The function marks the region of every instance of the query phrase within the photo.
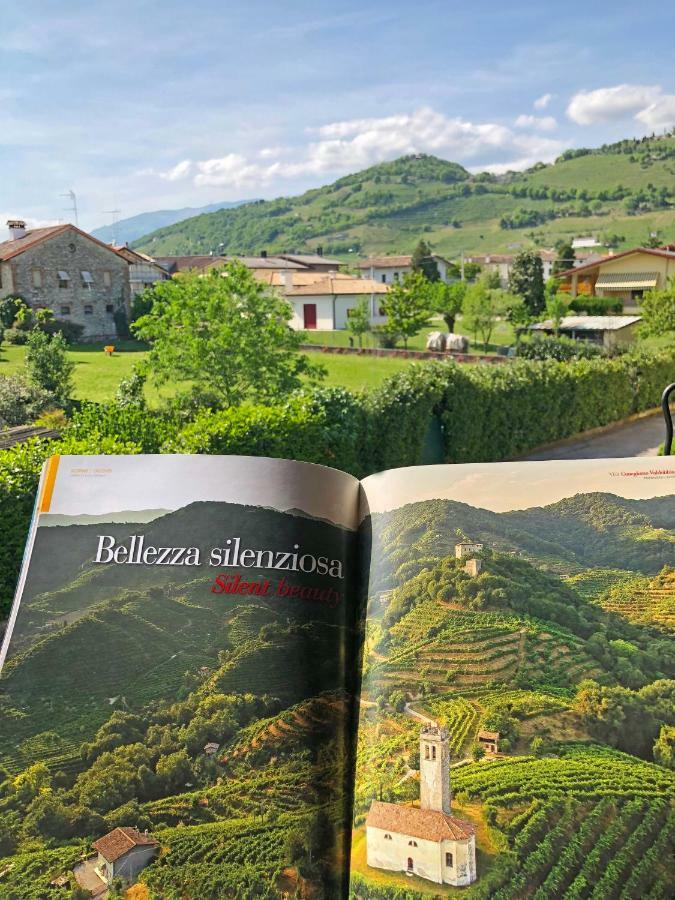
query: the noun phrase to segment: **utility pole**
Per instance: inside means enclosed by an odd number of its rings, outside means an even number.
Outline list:
[[[76,227],[79,227],[77,200],[75,192],[71,189],[64,193],[59,196],[70,198],[71,203],[71,207],[65,208],[67,212],[68,211],[73,212],[74,216],[75,222]]]
[[[464,251],[462,250],[460,254],[460,265],[461,281],[464,282],[465,280],[465,264]]]
[[[106,214],[110,214],[112,217],[112,222],[111,222],[113,237],[113,246],[117,246],[118,230],[117,231],[118,220],[118,216],[122,210],[119,209],[111,209],[113,210],[102,211]]]

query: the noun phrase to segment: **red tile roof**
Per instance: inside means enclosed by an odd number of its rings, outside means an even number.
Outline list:
[[[108,250],[119,255],[113,247],[71,224],[65,224],[28,230],[23,237],[6,240],[0,244],[0,261],[6,261],[47,240],[57,235],[68,231],[72,231]]]
[[[366,820],[366,826],[377,828],[382,830],[433,841],[450,840],[467,840],[476,833],[474,826],[470,823],[434,810],[424,810],[416,807],[406,806],[378,801],[373,801]]]
[[[92,844],[93,848],[97,850],[108,862],[114,862],[131,850],[138,846],[159,846],[157,841],[145,834],[132,827],[118,827]]]

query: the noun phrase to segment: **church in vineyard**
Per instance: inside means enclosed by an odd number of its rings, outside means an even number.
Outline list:
[[[373,801],[366,820],[367,864],[372,867],[414,875],[437,883],[463,887],[472,883],[477,879],[476,867],[475,828],[471,823],[459,819],[451,814],[451,802],[448,731],[433,724],[423,727],[420,738],[420,807],[415,807],[378,801]]]

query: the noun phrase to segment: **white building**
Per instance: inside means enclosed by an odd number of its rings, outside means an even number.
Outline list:
[[[420,738],[420,807],[373,801],[366,820],[367,864],[372,867],[414,875],[439,884],[466,886],[476,881],[475,828],[471,823],[458,819],[451,814],[451,799],[448,733],[445,728],[431,725],[423,727]]]
[[[292,328],[304,330],[341,330],[347,328],[347,321],[351,311],[366,297],[372,325],[387,321],[381,307],[382,299],[389,289],[386,285],[367,278],[356,278],[343,275],[324,275],[308,282],[306,277],[298,277],[290,272],[286,277],[282,276],[282,290],[285,297],[292,305],[294,314],[290,323]]]
[[[358,264],[364,278],[369,278],[381,284],[391,284],[401,280],[405,274],[412,272],[412,255],[400,255],[396,256],[379,256],[371,257]],[[432,254],[430,258],[436,262],[441,280],[446,282],[452,280],[448,275],[448,268],[453,265],[450,261],[436,254]]]

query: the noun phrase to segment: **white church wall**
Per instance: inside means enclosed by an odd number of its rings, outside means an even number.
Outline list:
[[[383,830],[369,826],[366,831],[367,849],[367,864],[372,867],[404,872],[408,870],[408,858],[413,860],[412,872],[416,875],[439,884],[443,883],[443,876],[439,843]],[[410,846],[410,840],[416,841],[417,846]],[[385,834],[390,834],[390,839],[385,839]]]

